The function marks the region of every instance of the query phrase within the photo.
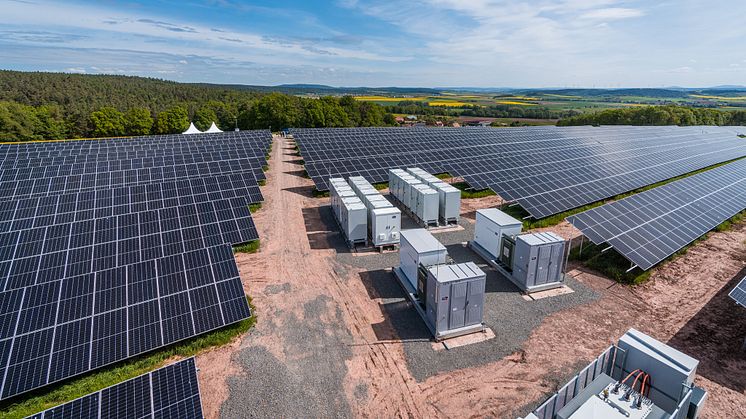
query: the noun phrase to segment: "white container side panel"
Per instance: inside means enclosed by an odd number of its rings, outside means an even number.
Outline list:
[[[461,196],[461,191],[454,187],[450,187],[446,188],[438,189],[440,202],[440,216],[442,219],[447,221],[454,220],[458,221],[460,216]]]
[[[395,244],[399,243],[401,227],[401,211],[391,206],[390,208],[376,209],[369,212],[370,220],[371,242],[376,246]]]
[[[408,241],[406,233],[400,236],[400,267],[414,289],[417,289],[417,279],[418,267],[420,263],[427,266],[445,263],[447,256],[447,250],[443,245],[434,241],[432,246],[426,248],[416,249],[413,244]],[[416,230],[407,230],[411,232]]]
[[[343,214],[344,222],[343,227],[348,240],[352,242],[365,242],[367,239],[367,209],[361,204],[357,203],[344,206]]]
[[[416,193],[416,201],[414,211],[421,220],[428,223],[438,221],[439,213],[439,197],[438,193],[431,189],[424,190],[422,189],[415,189]]]
[[[522,223],[517,220],[511,221],[493,217],[490,211],[477,210],[476,214],[475,235],[474,241],[490,254],[492,259],[498,259],[503,235],[514,236],[520,234],[522,227]]]

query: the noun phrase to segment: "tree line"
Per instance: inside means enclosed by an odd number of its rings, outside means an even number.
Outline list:
[[[388,108],[392,112],[398,114],[427,115],[435,115],[451,117],[463,116],[504,118],[558,119],[577,115],[579,112],[572,110],[551,110],[545,107],[539,106],[534,106],[528,107],[524,106],[498,105],[483,106],[477,105],[467,105],[457,109],[444,106],[430,106],[427,102],[417,101],[402,101],[397,104]]]
[[[213,121],[223,130],[242,129],[281,129],[291,127],[323,127],[382,126],[395,124],[394,117],[380,105],[356,101],[353,97],[304,98],[278,93],[263,93],[221,86],[186,84],[141,77],[0,71],[0,141],[15,141],[179,133],[187,129],[191,120],[201,130],[208,128]]]
[[[560,126],[587,125],[719,125],[746,125],[746,111],[742,110],[733,111],[703,108],[695,108],[672,105],[664,106],[650,106],[604,110],[596,112],[581,114],[562,119],[556,124]]]

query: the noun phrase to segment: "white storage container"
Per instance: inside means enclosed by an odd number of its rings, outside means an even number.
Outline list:
[[[411,176],[407,176],[402,178],[403,181],[402,186],[402,198],[401,200],[404,205],[412,211],[414,207],[414,197],[416,193],[414,189],[416,185],[422,185],[421,181]]]
[[[369,225],[370,227],[370,238],[374,246],[381,246],[399,243],[401,227],[401,210],[392,206],[381,208],[376,208],[369,211],[370,219]]]
[[[358,198],[347,198],[343,200],[342,211],[342,215],[341,220],[342,228],[348,241],[353,244],[360,243],[367,243],[367,209]]]
[[[341,210],[342,202],[346,199],[353,198],[357,198],[357,196],[353,190],[348,187],[339,187],[337,190],[336,202],[332,202],[332,207],[335,211],[335,215],[339,221]]]
[[[400,186],[399,185],[401,178],[401,176],[406,174],[407,172],[403,170],[399,169],[389,169],[389,187],[391,195],[399,199]]]
[[[436,224],[437,226],[439,215],[439,195],[437,191],[430,187],[424,184],[417,184],[412,186],[412,204],[411,209],[421,221],[427,224]]]
[[[371,210],[374,203],[384,204],[388,204],[388,206],[392,206],[392,205],[383,195],[379,194],[375,195],[368,195],[361,198],[364,204]]]
[[[497,260],[500,255],[501,244],[503,235],[512,237],[520,234],[522,227],[522,222],[514,218],[495,208],[479,209],[476,212],[475,237],[474,242],[487,252],[493,260]]]
[[[411,229],[407,230],[403,230],[400,235],[400,269],[415,291],[417,288],[417,281],[419,265],[429,266],[446,263],[447,255],[447,249],[430,233],[424,229]]]
[[[444,182],[434,182],[429,185],[439,193],[439,218],[445,223],[455,222],[458,223],[460,213],[461,191],[451,185]]]

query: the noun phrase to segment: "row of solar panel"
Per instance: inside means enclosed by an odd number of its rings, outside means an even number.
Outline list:
[[[203,418],[196,366],[193,357],[172,364],[66,403],[33,415],[30,419],[68,419],[147,418],[199,419]]]
[[[550,129],[511,129],[451,130],[429,129],[352,130],[350,136],[364,133],[370,137],[356,142],[356,147],[346,147],[350,141],[339,141],[343,148],[327,148],[335,142],[323,136],[334,136],[335,129],[293,130],[294,137],[300,144],[307,172],[320,190],[326,190],[328,177],[362,175],[374,182],[386,182],[388,169],[418,166],[432,173],[448,173],[459,176],[476,189],[490,188],[508,200],[517,202],[536,218],[541,218],[711,165],[746,155],[746,144],[730,130],[717,127],[575,127],[566,129],[554,127]],[[393,150],[377,146],[381,132],[399,143]],[[315,147],[327,156],[322,160],[313,161],[312,153]],[[515,132],[522,137],[538,134],[533,141],[510,138]],[[454,138],[442,140],[452,133]],[[365,155],[350,159],[349,155]]]
[[[607,243],[642,269],[648,269],[746,208],[746,159],[742,159],[695,175],[571,216],[567,219],[596,244]]]
[[[177,159],[146,158],[135,162],[71,165],[54,168],[41,159],[39,168],[9,169],[3,173],[46,175],[50,177],[0,182],[0,304],[0,378],[0,398],[7,398],[251,316],[230,246],[259,238],[248,207],[261,199],[255,174],[264,163],[269,144],[269,137],[248,147],[233,147],[217,153],[199,151],[210,148],[200,144],[219,140],[220,135],[174,136],[172,141],[194,145],[178,148],[184,157],[203,163],[176,164]],[[35,145],[53,155],[56,148],[72,148],[68,142]],[[148,168],[107,172],[107,168],[144,164],[162,164]],[[70,167],[96,168],[97,172],[84,175],[70,173]],[[125,150],[129,146],[126,140],[110,140]],[[17,147],[34,148],[26,145],[0,145],[0,150]],[[99,156],[122,156],[117,152]]]

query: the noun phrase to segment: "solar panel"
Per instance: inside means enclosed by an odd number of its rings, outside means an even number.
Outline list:
[[[193,358],[188,358],[77,399],[33,415],[32,419],[55,419],[59,418],[80,419],[99,418],[103,419],[114,418],[177,418],[190,419],[203,418],[196,366]]]
[[[233,323],[251,316],[230,245],[259,239],[248,206],[263,199],[257,183],[257,173],[261,174],[271,136],[266,132],[232,135],[176,136],[0,145],[0,232],[0,399],[5,399],[30,390]]]
[[[595,208],[567,218],[571,223],[596,244],[607,243],[642,269],[648,269],[746,208],[746,158],[719,167]]]
[[[0,375],[3,379],[0,389],[3,399],[130,357],[248,318],[250,312],[230,245],[221,245],[147,261],[91,272],[21,288],[11,289],[0,293],[0,305],[3,309],[0,343]]]
[[[496,129],[492,128],[415,128],[301,129],[292,131],[304,160],[306,170],[320,191],[328,189],[326,181],[329,177],[362,175],[372,182],[387,182],[389,169],[417,166],[431,173],[448,173],[462,178],[472,187],[478,189],[490,188],[508,201],[518,203],[535,218],[541,218],[616,195],[696,170],[746,155],[746,141],[735,136],[733,130],[719,127],[645,127],[614,126],[610,127],[537,127]]]
[[[729,296],[739,304],[742,306],[746,307],[746,277],[741,280],[737,286],[729,293]]]

